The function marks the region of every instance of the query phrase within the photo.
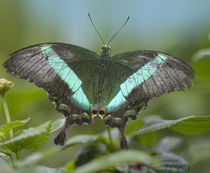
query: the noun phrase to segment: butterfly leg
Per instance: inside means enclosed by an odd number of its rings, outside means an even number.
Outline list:
[[[70,117],[68,116],[65,121],[65,123],[63,129],[61,131],[54,140],[54,143],[57,145],[64,145],[64,144],[66,140],[66,131],[67,129],[70,125]]]
[[[66,118],[64,126],[60,133],[58,134],[54,141],[55,144],[58,145],[64,145],[64,144],[66,140],[66,131],[71,125],[75,125],[76,123],[76,125],[89,124],[93,121],[92,120],[88,114],[87,113],[83,113],[81,114],[73,114],[66,116]]]
[[[108,115],[104,118],[105,122],[105,125],[108,125],[113,128],[116,127],[119,129],[121,135],[120,144],[121,149],[128,149],[127,140],[124,133],[125,131],[126,124],[128,120],[128,118],[126,117],[121,117],[109,115]]]
[[[137,114],[143,109],[146,109],[149,101],[151,99],[145,99],[140,102],[140,103],[135,105],[135,109]]]
[[[55,104],[56,109],[56,113],[57,112],[64,114],[65,117],[69,116],[71,113],[70,109],[69,108],[68,104],[66,104],[62,103],[58,97],[54,97],[50,95],[48,95],[48,99]]]
[[[127,139],[126,138],[124,133],[125,131],[126,122],[125,125],[124,125],[120,127],[118,127],[121,135],[120,146],[121,149],[128,149]]]

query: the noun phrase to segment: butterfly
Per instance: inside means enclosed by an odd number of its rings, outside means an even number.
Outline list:
[[[126,124],[129,118],[135,120],[140,111],[146,108],[148,103],[151,99],[176,90],[179,91],[192,87],[192,81],[195,77],[193,69],[188,65],[174,56],[162,52],[149,50],[140,50],[132,51],[110,56],[111,48],[107,45],[103,45],[100,55],[92,51],[75,45],[63,43],[43,43],[24,48],[13,53],[3,65],[10,74],[17,76],[23,79],[27,79],[31,82],[47,91],[50,102],[55,103],[56,111],[62,113],[66,118],[64,126],[62,130],[54,140],[55,144],[64,145],[66,138],[66,131],[68,127],[75,124],[79,125],[92,123],[95,116],[100,116],[104,121],[106,125],[119,128],[121,135],[121,140],[120,145],[122,149],[127,148],[127,142],[124,133]]]

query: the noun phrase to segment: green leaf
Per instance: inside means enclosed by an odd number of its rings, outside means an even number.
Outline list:
[[[42,145],[46,143],[50,134],[51,122],[47,122],[47,123],[41,125],[34,128],[30,128],[26,130],[22,130],[24,131],[19,135],[8,141],[1,143],[0,144],[3,148],[6,148],[13,152],[17,154],[19,152],[23,149],[29,150],[29,151],[33,152],[39,149]]]
[[[99,137],[100,136],[90,135],[77,135],[79,136],[74,136],[72,137],[68,140],[66,142],[63,148],[67,148],[78,144],[85,144],[95,142]]]
[[[0,141],[1,141],[5,138],[5,134],[4,133],[0,131]]]
[[[65,167],[66,168],[65,171],[68,172],[73,172],[74,168],[74,161],[71,161],[67,163]]]
[[[198,134],[203,133],[209,130],[210,130],[210,116],[191,116],[186,118],[183,118],[182,121],[178,122],[177,123],[170,126],[170,129],[175,130],[173,131],[179,132],[185,134]]]
[[[105,155],[107,153],[107,149],[108,149],[106,145],[102,143],[97,143],[99,142],[95,143],[94,143],[88,146],[87,146],[80,151],[77,158],[75,162],[75,167],[78,167],[87,163],[93,160],[98,157]]]
[[[192,60],[196,62],[196,61],[200,60],[200,59],[205,57],[206,56],[210,56],[210,49],[208,48],[204,48],[206,49],[202,49],[197,52],[193,55]]]
[[[210,61],[210,49],[208,48],[206,49],[202,49],[196,53],[193,57],[193,60],[196,62],[193,66],[193,70],[194,69],[197,76],[202,77],[200,76],[205,77],[210,77],[210,67],[209,69]]]
[[[188,173],[189,171],[189,166],[187,162],[182,158],[178,156],[171,153],[163,153],[157,156],[161,162],[163,166],[156,168],[143,164],[139,163],[133,164],[129,167],[129,172],[134,173],[170,173]]]
[[[155,151],[162,152],[168,152],[176,148],[177,148],[177,146],[181,143],[181,139],[177,137],[166,137],[162,139],[161,139],[157,145],[155,147]]]
[[[139,169],[133,168],[135,167],[130,167],[129,169],[130,173],[157,173],[157,170],[153,170],[155,169],[148,167],[144,166]]]
[[[157,134],[154,132],[150,132],[152,133],[142,134],[137,136],[138,140],[140,140],[141,144],[142,144],[149,147],[154,146],[152,145],[156,144],[157,140]]]
[[[210,159],[210,143],[208,138],[205,140],[200,139],[199,142],[195,143],[195,141],[190,147],[189,151],[191,158],[190,156],[192,163],[193,164],[200,162],[201,163],[205,161]]]
[[[93,173],[93,172],[105,170],[116,166],[117,165],[121,165],[138,162],[153,166],[155,166],[155,167],[160,165],[159,161],[155,158],[143,152],[133,150],[129,150],[127,151],[121,151],[117,152],[104,156],[103,156],[88,163],[75,169],[75,173]]]
[[[161,161],[161,162],[163,165],[159,168],[157,168],[157,173],[188,173],[189,171],[189,164],[182,158],[178,156],[171,153],[164,153],[158,156],[158,157]]]
[[[29,167],[24,167],[17,169],[19,170],[14,173],[65,173],[63,170],[54,168],[51,168],[43,166],[31,166]]]
[[[16,136],[20,135],[23,131],[23,129],[18,130],[15,134],[15,136]]]
[[[125,135],[128,135],[134,131],[140,128],[144,123],[143,119],[141,118],[142,119],[138,119],[134,121],[129,122],[126,127],[125,131]]]
[[[168,127],[174,123],[176,123],[175,121],[177,120],[160,120],[158,121],[154,121],[144,125],[144,126],[132,134],[132,136],[134,135],[145,134],[157,131]]]
[[[11,130],[12,129],[16,127],[22,126],[26,124],[30,119],[31,118],[28,118],[24,120],[18,120],[12,121],[8,123],[1,126],[0,128],[1,134],[1,138],[3,134],[4,137],[6,141],[8,138],[9,133]]]
[[[0,157],[5,158],[3,157],[8,157],[10,154],[11,153],[5,150],[0,148]]]
[[[158,120],[147,123],[141,128],[139,130],[132,134],[132,136],[134,135],[145,134],[157,131],[162,129],[169,128],[177,132],[179,132],[185,134],[199,134],[207,131],[210,130],[210,116],[188,116],[190,117],[186,117],[175,120]]]
[[[41,152],[37,152],[30,155],[25,158],[24,160],[18,161],[15,162],[15,166],[19,167],[28,166],[35,164],[48,157],[54,154],[59,151],[57,146],[53,146],[53,147],[47,149]]]
[[[52,122],[51,129],[51,133],[58,130],[63,127],[65,120],[65,118],[61,118],[61,119],[56,120]]]

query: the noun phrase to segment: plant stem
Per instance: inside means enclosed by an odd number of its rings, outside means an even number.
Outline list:
[[[7,103],[5,94],[2,94],[3,107],[4,107],[6,117],[7,123],[11,122],[9,111]],[[10,139],[13,138],[13,131],[11,128],[10,135]]]
[[[19,160],[20,158],[20,149],[18,149],[16,155],[16,160]]]
[[[113,142],[111,132],[110,127],[107,127],[107,129],[109,140],[111,145],[113,145]]]

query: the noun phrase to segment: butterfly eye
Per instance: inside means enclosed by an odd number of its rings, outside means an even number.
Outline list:
[[[97,110],[93,110],[92,113],[93,114],[97,114]]]
[[[102,120],[104,117],[105,113],[105,109],[103,108],[102,107],[99,111],[99,115],[101,118]]]
[[[97,113],[97,107],[96,109],[95,107],[91,109],[91,115],[93,119],[96,115]]]
[[[99,114],[104,114],[106,112],[102,111],[99,111]]]
[[[97,107],[96,109],[95,107],[91,109],[91,114],[97,114]]]

